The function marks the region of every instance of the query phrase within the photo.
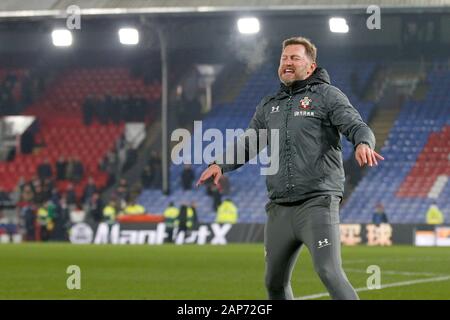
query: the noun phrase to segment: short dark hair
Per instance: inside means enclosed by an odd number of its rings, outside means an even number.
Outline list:
[[[287,39],[283,41],[282,46],[282,50],[284,50],[287,46],[292,45],[303,45],[305,48],[306,53],[309,58],[314,62],[316,62],[317,58],[317,49],[315,45],[308,39],[303,37],[293,37]]]

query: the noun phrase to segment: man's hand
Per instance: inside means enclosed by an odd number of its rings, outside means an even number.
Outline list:
[[[214,184],[219,188],[220,191],[220,186],[219,181],[222,175],[222,171],[220,167],[216,164],[212,164],[214,165],[209,166],[202,174],[196,184],[197,187],[205,182],[212,176],[214,180]]]
[[[362,143],[357,146],[355,154],[355,157],[357,161],[360,166],[361,167],[367,164],[367,165],[371,167],[374,165],[378,165],[377,159],[380,160],[384,160],[384,157],[383,157],[379,154],[370,148],[367,144]]]

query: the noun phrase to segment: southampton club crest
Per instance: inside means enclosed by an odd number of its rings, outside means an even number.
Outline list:
[[[311,103],[312,101],[313,100],[306,96],[300,100],[300,106],[299,104],[300,111],[294,111],[294,115],[295,117],[299,116],[306,117],[314,117],[314,111],[311,111],[312,107]]]
[[[311,108],[310,104],[312,101],[309,97],[305,96],[304,98],[300,100],[300,106],[299,104],[300,109],[309,109]]]

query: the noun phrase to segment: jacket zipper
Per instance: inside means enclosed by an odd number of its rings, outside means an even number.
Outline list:
[[[288,127],[290,112],[291,114],[291,103],[293,96],[292,88],[290,88],[290,92],[289,97],[287,104],[288,109],[287,111],[285,124],[286,126],[286,140],[288,140],[286,144],[287,147],[289,151],[289,156],[287,160],[287,183],[286,187],[288,193],[289,192],[291,187],[291,178],[290,180],[291,174],[291,170],[290,166],[292,155],[291,145],[289,131]]]

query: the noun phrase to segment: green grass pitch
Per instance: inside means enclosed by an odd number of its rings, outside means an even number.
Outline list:
[[[233,299],[266,299],[264,284],[264,249],[262,244],[245,244],[221,246],[168,245],[154,246],[77,245],[58,243],[44,244],[0,244],[0,299],[184,299]],[[450,299],[450,248],[422,248],[408,246],[378,247],[357,246],[353,247],[343,247],[343,265],[349,279],[359,293],[361,299]],[[321,295],[326,291],[313,269],[309,252],[305,247],[298,260],[292,280],[295,297],[326,299],[330,297]],[[81,270],[81,290],[67,290],[66,282],[69,276],[66,272],[68,265],[78,265]],[[365,272],[369,265],[378,265],[381,270],[381,290],[367,290],[367,279],[371,274]]]

